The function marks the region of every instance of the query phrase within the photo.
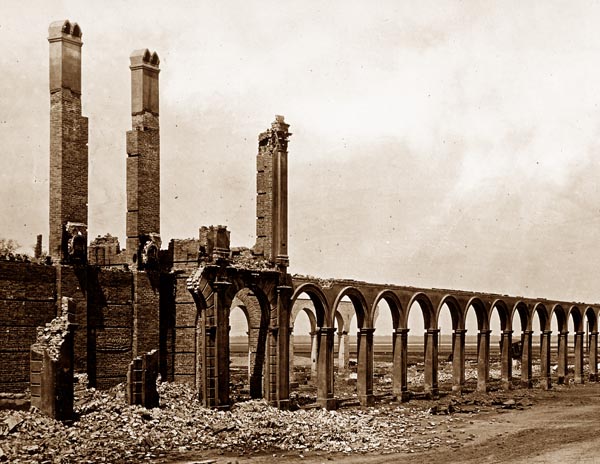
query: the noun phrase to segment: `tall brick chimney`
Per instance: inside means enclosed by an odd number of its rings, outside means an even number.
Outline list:
[[[289,263],[287,247],[288,223],[287,180],[287,154],[288,139],[291,134],[288,130],[289,125],[284,122],[284,117],[277,115],[270,129],[260,134],[257,158],[257,199],[256,228],[257,238],[254,252],[262,255],[271,262],[281,267],[287,267]]]
[[[81,115],[81,62],[82,32],[77,23],[71,23],[67,20],[52,22],[49,28],[50,65],[49,69],[50,111],[50,163],[49,254],[55,261],[66,262],[86,262],[88,208],[88,119]]]
[[[127,239],[126,248],[128,262],[140,268],[150,268],[157,265],[160,246],[160,145],[159,122],[159,56],[155,53],[150,53],[148,49],[135,50],[130,56],[132,109],[132,130],[127,132]]]

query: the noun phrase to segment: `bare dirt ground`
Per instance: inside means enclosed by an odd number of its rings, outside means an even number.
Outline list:
[[[525,392],[517,390],[507,395],[521,401],[525,394],[528,406],[524,410],[482,407],[480,413],[472,412],[467,414],[453,413],[458,419],[451,425],[446,423],[443,431],[436,427],[436,433],[444,438],[434,451],[420,450],[390,454],[380,454],[376,452],[365,454],[326,453],[312,452],[305,453],[291,452],[238,456],[205,452],[198,456],[181,456],[169,461],[175,463],[196,463],[214,459],[216,463],[260,464],[273,462],[286,463],[300,462],[314,464],[334,461],[352,463],[420,463],[437,464],[468,463],[600,463],[600,384],[591,383],[583,385],[556,386],[549,392],[536,390]],[[424,403],[421,399],[410,402]]]

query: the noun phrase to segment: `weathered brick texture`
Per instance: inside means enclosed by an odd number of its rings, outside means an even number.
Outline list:
[[[271,128],[259,135],[259,142],[257,158],[257,173],[256,177],[257,187],[256,222],[256,233],[257,237],[254,252],[259,255],[263,255],[267,260],[284,266],[288,265],[287,238],[287,145],[290,134],[288,130],[289,125],[284,122],[283,116],[276,116],[276,120],[272,123]]]
[[[133,357],[132,345],[133,337],[133,278],[132,273],[125,270],[89,268],[89,283],[88,332],[88,358],[90,365],[88,371],[90,383],[98,388],[108,388],[126,380],[127,367]]]
[[[67,22],[52,23],[49,32],[50,54],[50,174],[49,178],[50,192],[49,222],[50,226],[49,245],[49,253],[57,262],[65,258],[64,228],[67,222],[88,224],[88,121],[81,113],[81,30]]]
[[[30,346],[35,340],[38,326],[44,325],[52,320],[57,314],[56,301],[56,271],[55,267],[26,263],[0,261],[0,360],[0,392],[22,392],[29,386],[29,356]]]
[[[131,58],[132,130],[127,132],[126,144],[128,157],[127,162],[127,219],[126,230],[127,238],[126,251],[129,262],[140,264],[139,252],[150,234],[160,234],[160,142],[158,88],[159,61],[156,53],[150,54],[148,50],[139,50],[132,53]]]

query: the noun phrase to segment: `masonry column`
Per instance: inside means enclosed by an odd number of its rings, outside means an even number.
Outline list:
[[[454,392],[461,393],[465,382],[465,337],[466,329],[458,329],[453,331],[453,356],[452,360],[453,380],[452,391]]]
[[[294,288],[287,286],[277,286],[277,313],[279,326],[277,344],[277,371],[276,396],[275,400],[278,408],[285,409],[289,409],[290,369],[291,364],[290,361],[291,331],[289,327],[289,315],[291,311],[291,296]]]
[[[326,327],[322,327],[317,330],[316,337],[318,345],[318,363],[317,386],[317,403],[322,407],[328,409],[335,409],[336,403],[333,393],[333,348],[335,328]]]
[[[318,337],[319,333],[317,329],[316,331],[310,332],[311,340],[311,382],[316,383],[318,372],[318,359],[319,339]]]
[[[512,387],[512,336],[513,330],[503,330],[501,337],[501,378],[502,388],[509,391]]]
[[[524,330],[521,337],[522,343],[521,373],[521,386],[525,388],[532,388],[533,384],[532,379],[532,330]]]
[[[50,50],[49,75],[50,105],[50,163],[49,186],[49,253],[55,263],[66,262],[86,262],[87,254],[88,193],[88,119],[81,114],[81,63],[82,33],[77,23],[71,23],[67,20],[54,22],[50,25],[48,38]]]
[[[213,283],[214,293],[215,335],[214,357],[216,380],[215,384],[216,394],[216,407],[225,409],[229,407],[230,381],[230,357],[229,334],[229,306],[226,302],[225,294],[228,288],[231,284],[228,282],[218,281]]]
[[[349,364],[349,350],[348,352],[349,344],[349,339],[347,331],[343,331],[338,333],[338,368],[340,372],[344,372],[348,370]]]
[[[405,328],[395,329],[393,333],[393,393],[399,401],[408,401],[409,398],[407,369],[408,367],[408,344],[407,342],[409,329]]]
[[[425,336],[425,353],[424,392],[434,397],[438,395],[438,338],[440,330],[438,329],[427,329]]]
[[[289,328],[289,369],[290,381],[292,382],[296,381],[296,378],[294,372],[294,358],[295,354],[294,347],[294,341],[293,328]]]
[[[369,406],[374,403],[373,388],[373,340],[374,328],[360,328],[358,332],[358,346],[357,375],[357,392],[360,403],[364,406]]]
[[[558,377],[558,384],[568,384],[568,331],[560,331],[558,338],[558,367],[557,371]]]
[[[589,351],[589,382],[597,382],[598,380],[598,332],[596,331],[594,332],[590,332],[589,337],[590,335],[589,344],[590,342]]]
[[[257,208],[256,231],[257,237],[254,252],[262,255],[269,261],[278,265],[281,270],[285,270],[289,263],[287,247],[288,224],[287,179],[287,154],[288,140],[291,134],[288,130],[290,126],[284,122],[284,117],[277,115],[269,130],[259,134],[259,149],[257,157]]]
[[[540,385],[542,389],[547,390],[551,389],[551,331],[547,330],[543,330],[541,334],[541,338],[540,357]]]
[[[131,98],[132,130],[127,132],[127,235],[126,250],[129,264],[142,269],[156,268],[158,264],[158,251],[160,247],[160,142],[159,119],[159,59],[156,53],[151,54],[147,49],[133,51],[130,57],[131,83]]]
[[[577,331],[574,338],[575,343],[574,356],[574,382],[580,384],[584,383],[583,370],[583,351],[584,337],[585,333],[582,331]]]
[[[480,330],[478,334],[478,368],[477,391],[482,392],[487,392],[487,388],[489,377],[489,360],[490,338],[491,330]]]

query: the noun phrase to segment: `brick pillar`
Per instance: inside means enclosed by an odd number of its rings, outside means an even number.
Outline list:
[[[532,330],[526,330],[522,332],[521,338],[522,344],[521,369],[521,386],[525,388],[532,388],[533,383],[532,382]]]
[[[568,384],[568,331],[560,331],[558,338],[558,384]]]
[[[317,330],[316,336],[318,359],[317,390],[317,403],[322,407],[328,409],[335,409],[336,405],[333,389],[333,348],[335,328],[322,327]]]
[[[585,333],[582,331],[576,331],[574,339],[574,382],[578,384],[584,384],[583,367],[583,351],[584,337]]]
[[[291,311],[291,296],[294,288],[287,286],[277,286],[277,292],[278,296],[277,311],[279,328],[278,333],[276,361],[277,359],[276,386],[276,396],[273,403],[280,409],[289,409],[289,393],[290,387],[289,383],[290,361],[289,352],[290,342],[289,314]]]
[[[294,341],[293,328],[290,328],[289,333],[289,371],[290,381],[295,383],[296,379],[296,378],[294,370],[294,364],[295,366],[294,360],[295,352]]]
[[[427,329],[425,336],[425,353],[424,392],[434,397],[438,395],[438,338],[440,330],[438,329]]]
[[[465,382],[465,337],[466,329],[458,329],[453,331],[453,358],[452,362],[453,374],[453,380],[452,391],[454,392],[461,393]]]
[[[509,391],[512,387],[512,338],[513,330],[503,330],[501,336],[501,378],[502,388]]]
[[[230,364],[229,329],[229,306],[226,302],[225,293],[227,289],[231,284],[228,282],[214,282],[214,303],[215,325],[215,333],[213,349],[215,368],[215,374],[216,402],[214,406],[225,409],[229,407],[230,384]]]
[[[318,350],[319,344],[318,337],[319,331],[310,332],[311,340],[311,382],[315,383],[317,378],[318,372]]]
[[[287,179],[287,154],[288,139],[291,134],[288,130],[289,125],[285,123],[283,116],[276,116],[275,121],[271,124],[271,128],[259,135],[259,143],[257,159],[257,208],[256,229],[257,239],[254,249],[255,253],[262,255],[269,261],[276,264],[285,269],[289,263],[287,247],[288,224]]]
[[[589,337],[589,382],[598,382],[598,332],[596,331],[594,332],[590,332]]]
[[[358,355],[357,366],[357,392],[360,403],[364,406],[369,406],[374,403],[373,388],[373,342],[374,328],[360,328],[357,335],[358,339],[357,342]]]
[[[88,121],[81,113],[81,63],[82,33],[78,25],[67,20],[52,22],[49,28],[50,59],[49,74],[50,106],[50,163],[49,186],[49,253],[55,262],[67,262],[70,255],[81,263],[86,261],[88,210]],[[77,234],[69,236],[66,228],[68,222],[78,225]]]
[[[338,368],[340,372],[346,372],[349,368],[349,337],[347,331],[343,331],[338,334]]]
[[[159,107],[159,59],[156,53],[152,54],[147,49],[134,51],[130,57],[131,80],[132,130],[127,132],[127,236],[126,249],[128,262],[142,268],[155,268],[158,263],[158,251],[160,247],[160,158]]]
[[[405,328],[397,329],[393,332],[393,392],[397,399],[401,401],[406,401],[409,399],[408,384],[408,377],[407,373],[408,365],[408,335],[409,329]]]
[[[551,373],[550,369],[551,359],[551,334],[552,332],[548,330],[543,330],[541,336],[540,364],[540,382],[542,389],[547,390],[551,388]]]
[[[482,392],[487,392],[487,389],[489,377],[489,360],[490,338],[491,330],[480,330],[478,334],[478,368],[477,391]]]

